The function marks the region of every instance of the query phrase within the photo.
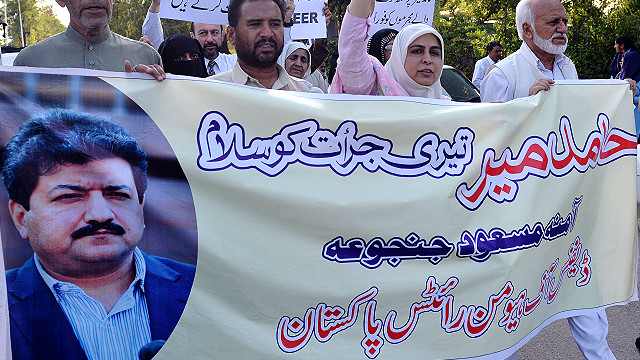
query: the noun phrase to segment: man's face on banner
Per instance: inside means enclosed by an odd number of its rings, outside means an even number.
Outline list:
[[[83,165],[74,164],[61,166],[52,174],[40,177],[37,185],[30,197],[28,212],[16,202],[10,201],[11,216],[22,237],[28,240],[31,246],[45,268],[58,274],[71,277],[86,277],[98,275],[104,271],[109,271],[126,261],[141,238],[144,230],[143,209],[138,197],[131,167],[128,162],[120,158],[110,158],[91,161]]]

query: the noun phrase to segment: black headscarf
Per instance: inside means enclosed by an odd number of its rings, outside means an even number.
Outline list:
[[[165,72],[173,74],[184,75],[198,77],[207,77],[202,48],[198,41],[185,34],[173,34],[166,38],[159,47],[158,51],[162,58],[163,65]],[[174,61],[175,58],[186,52],[194,52],[200,55],[198,59],[186,61]]]
[[[371,36],[367,45],[367,52],[371,55],[375,57],[384,65],[388,59],[384,59],[384,48],[398,33],[398,31],[390,28],[386,28],[378,31],[372,36]]]

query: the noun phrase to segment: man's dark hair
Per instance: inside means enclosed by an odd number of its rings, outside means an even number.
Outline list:
[[[621,35],[623,36],[619,36],[615,39],[615,43],[619,45],[623,45],[626,51],[627,50],[635,51],[638,49],[637,48],[630,36],[625,35]]]
[[[40,177],[53,174],[62,166],[71,164],[82,165],[98,159],[121,158],[130,163],[139,200],[142,202],[147,185],[147,166],[146,155],[134,138],[129,135],[121,125],[100,117],[68,110],[56,109],[36,116],[24,123],[7,144],[3,156],[2,172],[4,183],[10,198],[21,205],[28,211],[30,197],[37,185]]]
[[[229,26],[236,28],[238,23],[238,20],[240,16],[240,8],[244,2],[249,1],[256,1],[254,0],[230,0],[228,8],[228,18]],[[282,0],[272,0],[279,8],[281,13],[282,19],[284,22],[285,2]]]
[[[486,48],[487,48],[487,53],[490,53],[493,49],[494,47],[498,46],[502,47],[501,43],[498,41],[493,41],[489,42]]]

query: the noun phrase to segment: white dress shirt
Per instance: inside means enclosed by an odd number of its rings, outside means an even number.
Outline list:
[[[496,63],[488,55],[476,62],[472,79],[472,83],[479,88],[481,83],[484,78],[487,71],[490,67]]]

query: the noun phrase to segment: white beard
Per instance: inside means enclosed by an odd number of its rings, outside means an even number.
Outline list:
[[[533,29],[533,36],[534,44],[544,51],[551,54],[557,55],[562,54],[566,51],[568,44],[568,39],[566,34],[558,33],[554,33],[552,37],[546,40],[541,38],[537,33],[534,27]],[[552,41],[554,37],[554,38],[563,37],[565,41],[565,45],[554,45]]]

